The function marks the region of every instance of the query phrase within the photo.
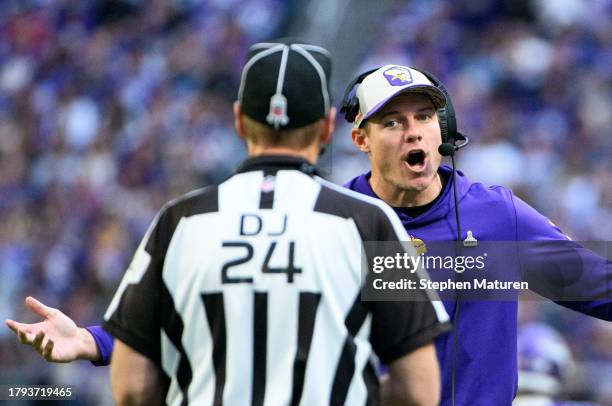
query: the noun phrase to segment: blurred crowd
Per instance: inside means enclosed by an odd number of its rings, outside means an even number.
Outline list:
[[[68,312],[79,324],[98,323],[139,241],[162,203],[187,191],[226,178],[247,153],[233,132],[232,109],[243,59],[251,43],[276,36],[284,23],[288,3],[279,0],[135,1],[56,1],[0,1],[0,219],[0,314],[5,317],[28,318],[23,307],[23,296],[28,293]],[[97,380],[96,374],[109,374],[105,367],[87,379],[77,371],[89,367],[89,362],[63,366],[45,365],[28,351],[17,351],[12,333],[3,327],[0,331],[0,381],[35,382],[52,375],[54,380]],[[84,404],[99,403],[80,394]],[[96,385],[87,385],[93,397]]]
[[[245,156],[245,148],[234,134],[231,105],[237,92],[240,70],[247,48],[254,42],[283,35],[297,2],[274,0],[156,0],[146,1],[4,0],[0,4],[0,316],[32,321],[21,303],[25,295],[33,295],[52,306],[63,309],[80,324],[98,323],[132,254],[154,215],[164,202],[187,191],[224,179]],[[415,0],[393,1],[385,21],[380,24],[379,36],[363,46],[355,73],[387,63],[402,63],[433,71],[447,86],[456,108],[461,131],[471,136],[473,145],[461,152],[458,167],[474,180],[506,186],[549,217],[577,241],[612,241],[612,143],[608,137],[612,123],[612,0]],[[544,320],[562,331],[583,371],[579,392],[586,398],[612,402],[611,386],[597,385],[603,377],[612,378],[612,331],[609,325],[547,305],[531,303],[522,312],[522,321]],[[24,382],[83,383],[88,389],[83,404],[108,402],[105,368],[92,371],[88,362],[61,366],[45,364],[33,353],[17,347],[9,329],[0,329],[0,382]],[[331,179],[341,184],[368,167],[366,159],[350,144],[349,127],[339,121],[328,170]]]

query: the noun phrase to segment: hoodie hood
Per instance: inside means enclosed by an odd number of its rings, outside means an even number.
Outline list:
[[[438,200],[429,210],[414,218],[410,217],[405,213],[397,208],[393,208],[400,219],[405,226],[418,227],[437,221],[446,217],[450,214],[454,214],[453,182],[452,173],[452,168],[446,165],[441,165],[437,172],[444,176],[445,174],[448,181],[441,192],[442,196]],[[372,197],[379,198],[372,189],[369,183],[371,171],[353,178],[343,186],[350,189]],[[457,192],[457,199],[459,203],[465,196],[469,190],[472,184],[461,171],[456,170]]]

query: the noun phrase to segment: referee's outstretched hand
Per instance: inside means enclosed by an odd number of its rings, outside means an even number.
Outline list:
[[[45,305],[32,297],[26,297],[25,302],[27,307],[33,312],[43,318],[41,322],[29,324],[19,322],[12,320],[5,320],[5,324],[17,335],[20,343],[32,346],[47,362],[69,362],[79,359],[95,360],[99,357],[97,347],[93,338],[87,330],[79,327],[67,316],[59,310]]]

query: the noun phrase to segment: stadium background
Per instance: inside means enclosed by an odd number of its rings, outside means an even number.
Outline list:
[[[612,2],[608,0],[419,0],[407,1],[155,0],[151,1],[3,0],[0,9],[0,319],[34,320],[24,309],[23,298],[29,294],[67,312],[80,325],[98,323],[132,254],[157,209],[167,200],[195,188],[225,179],[246,152],[234,133],[231,106],[236,94],[241,64],[250,43],[293,34],[329,48],[335,56],[333,80],[336,106],[346,83],[358,72],[390,62],[422,67],[436,73],[447,86],[457,109],[460,129],[472,137],[473,144],[460,154],[459,168],[482,183],[507,185],[578,240],[612,241],[612,144],[610,137],[612,102]],[[612,405],[612,329],[610,324],[575,314],[551,303],[521,304],[521,321],[543,321],[563,332],[579,367],[567,388],[573,397]],[[108,369],[92,367],[87,361],[63,365],[47,364],[30,349],[20,346],[6,327],[0,328],[0,383],[51,383],[75,385],[79,401],[72,404],[110,404]],[[322,162],[331,180],[341,184],[367,168],[367,161],[350,143],[350,128],[339,118],[334,142]]]

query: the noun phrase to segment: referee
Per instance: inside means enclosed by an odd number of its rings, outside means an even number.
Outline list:
[[[322,47],[293,43],[260,43],[251,47],[243,72],[237,101],[234,106],[236,132],[247,144],[249,157],[226,182],[191,192],[165,205],[150,226],[107,311],[105,328],[116,338],[111,365],[111,383],[117,404],[155,404],[274,405],[413,404],[434,405],[439,400],[439,376],[432,339],[448,328],[447,316],[439,302],[360,302],[362,242],[409,240],[408,236],[391,209],[383,203],[338,187],[318,177],[314,165],[321,149],[329,141],[336,113],[329,96],[330,55]],[[377,373],[379,360],[390,367],[381,387]]]

